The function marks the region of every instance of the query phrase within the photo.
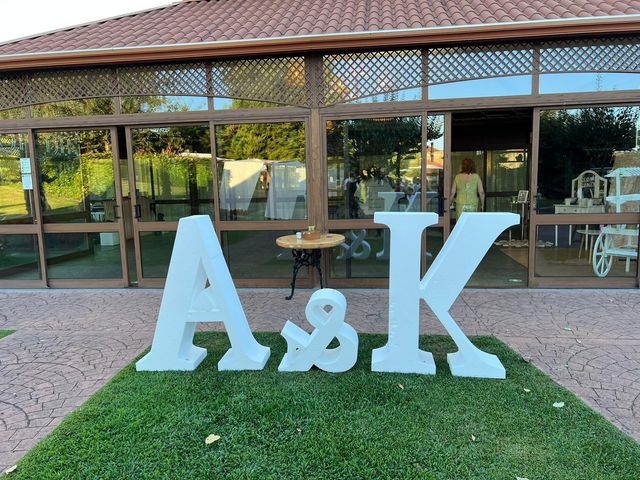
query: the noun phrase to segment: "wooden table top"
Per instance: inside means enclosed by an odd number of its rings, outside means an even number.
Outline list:
[[[342,234],[328,233],[321,236],[320,239],[313,240],[297,239],[295,234],[278,237],[276,240],[276,244],[282,248],[297,249],[305,249],[309,250],[318,249],[331,248],[344,243],[345,238]]]

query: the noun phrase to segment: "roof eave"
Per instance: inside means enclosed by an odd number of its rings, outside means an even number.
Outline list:
[[[413,29],[339,33],[271,38],[264,38],[168,45],[158,45],[21,54],[0,56],[0,71],[25,69],[117,64],[141,62],[222,58],[256,55],[291,54],[306,52],[443,44],[484,41],[493,41],[585,35],[622,34],[640,31],[640,14],[610,17],[596,17],[440,27]]]

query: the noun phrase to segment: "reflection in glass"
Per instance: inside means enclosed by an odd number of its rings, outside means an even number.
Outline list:
[[[2,110],[0,112],[0,120],[6,120],[23,119],[27,117],[25,108],[12,108],[14,109]]]
[[[0,235],[0,280],[37,280],[41,278],[39,263],[38,244],[36,235],[21,234],[12,234],[10,235]]]
[[[142,276],[145,278],[166,278],[174,242],[176,235],[176,231],[156,231],[152,232],[141,232],[139,237],[140,241],[140,252],[142,268]]]
[[[132,97],[123,97],[121,103],[122,112],[127,114],[142,113],[171,112],[200,111],[208,110],[208,104],[207,97],[189,96],[136,96]]]
[[[532,91],[532,75],[522,75],[520,76],[487,78],[454,82],[432,85],[428,87],[428,95],[431,100],[445,99],[466,98],[523,95],[530,95]]]
[[[544,74],[540,75],[540,93],[545,94],[579,92],[595,92],[604,91],[635,90],[640,89],[640,74],[636,73],[627,73],[586,72],[582,73],[558,73]]]
[[[396,102],[420,100],[422,96],[422,87],[415,87],[417,88],[412,88],[365,97],[354,100],[347,103],[356,104],[388,102]]]
[[[114,102],[112,98],[94,98],[88,99],[71,100],[35,105],[32,106],[32,114],[34,118],[47,117],[68,117],[94,115],[110,115],[115,113]]]
[[[52,279],[117,279],[122,277],[121,257],[118,232],[102,232],[100,233],[48,233],[44,235],[48,277]]]
[[[331,250],[331,278],[388,278],[389,273],[390,239],[389,229],[353,229],[336,232],[345,236],[345,242]],[[426,248],[425,264],[428,269],[443,246],[443,230],[439,227],[430,227],[425,230]]]
[[[549,110],[541,112],[540,129],[538,180],[539,199],[537,203],[538,213],[581,213],[638,212],[640,203],[631,196],[640,194],[640,152],[635,150],[638,145],[638,123],[640,119],[640,107],[604,107],[577,109]],[[618,192],[626,198],[617,199],[607,198],[615,194],[616,182],[620,183]]]
[[[596,278],[619,277],[633,277],[637,276],[638,260],[638,225],[544,225],[537,228],[535,272],[536,276],[551,277],[592,277]]]
[[[110,130],[80,130],[75,131],[36,133],[36,159],[40,174],[41,202],[45,223],[75,223],[114,222],[116,218],[116,200]]]
[[[32,184],[33,174],[29,163],[28,138],[26,134],[2,134],[0,138],[0,224],[16,224],[33,223],[33,193]]]
[[[200,214],[207,214],[213,217],[213,180],[209,130],[207,126],[132,129],[136,190],[136,200],[141,221],[174,221],[186,216]]]
[[[215,97],[213,100],[213,105],[215,110],[229,110],[257,108],[267,108],[282,107],[286,105],[275,103],[262,101],[238,99]]]
[[[426,158],[426,183],[427,201],[426,210],[430,212],[436,212],[441,216],[443,213],[444,205],[443,201],[444,173],[445,135],[444,129],[445,121],[444,115],[433,115],[427,117],[427,135]],[[419,204],[417,206],[410,211],[417,211],[421,208]],[[421,191],[417,191],[418,197]]]
[[[330,270],[332,278],[388,278],[389,272],[389,251],[390,245],[388,229],[355,229],[335,232],[345,236],[345,243],[330,250]]]
[[[221,244],[225,258],[229,267],[231,275],[235,279],[256,278],[279,278],[290,279],[292,274],[292,267],[294,262],[291,250],[276,246],[276,239],[281,236],[295,233],[287,231],[230,231],[222,233]],[[298,274],[298,278],[308,278],[308,268],[302,268]]]
[[[306,190],[305,134],[304,123],[270,123],[266,124],[241,124],[216,126],[216,145],[218,172],[220,215],[223,220],[289,220],[306,218]]]
[[[328,179],[328,192],[329,218],[345,219],[352,218],[372,218],[375,211],[420,211],[421,173],[421,117],[387,118],[332,121],[327,121]]]

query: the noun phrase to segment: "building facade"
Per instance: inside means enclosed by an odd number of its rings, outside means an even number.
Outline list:
[[[290,281],[292,256],[275,245],[276,237],[309,227],[346,234],[346,243],[323,255],[323,268],[332,287],[384,287],[388,273],[388,232],[373,221],[374,211],[433,211],[440,221],[425,232],[422,265],[425,272],[450,233],[461,208],[450,193],[462,163],[470,160],[485,189],[484,210],[517,212],[522,224],[505,232],[492,247],[468,285],[480,287],[552,287],[637,288],[640,211],[640,2],[611,5],[593,0],[565,7],[553,0],[515,11],[511,1],[501,0],[474,9],[471,1],[442,1],[443,9],[433,8],[433,2],[307,2],[304,9],[292,0],[270,4],[197,0],[0,45],[0,287],[89,287],[162,286],[179,217],[195,214],[210,214],[234,279],[239,286],[286,286]],[[308,271],[299,279],[299,286],[314,286],[318,280]]]

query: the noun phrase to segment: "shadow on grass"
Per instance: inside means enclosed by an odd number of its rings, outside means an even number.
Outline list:
[[[272,355],[263,372],[217,372],[216,363],[229,346],[225,333],[198,333],[194,342],[209,349],[209,356],[195,372],[136,373],[133,364],[127,367],[26,456],[12,475],[11,479],[137,478],[188,479],[231,478],[353,479],[358,478],[495,479],[635,479],[640,468],[640,446],[495,338],[479,337],[472,339],[480,348],[498,355],[507,369],[507,381],[451,377],[446,362],[446,353],[456,350],[449,337],[421,337],[421,347],[434,353],[438,370],[435,376],[375,373],[370,371],[371,350],[386,343],[386,335],[360,335],[359,361],[350,372],[332,375],[315,369],[305,373],[277,373],[277,367],[287,347],[283,339],[276,333],[256,333],[259,342],[272,347]],[[222,438],[212,445],[205,445],[204,439],[211,433]],[[553,408],[553,402],[565,402],[564,408]]]

